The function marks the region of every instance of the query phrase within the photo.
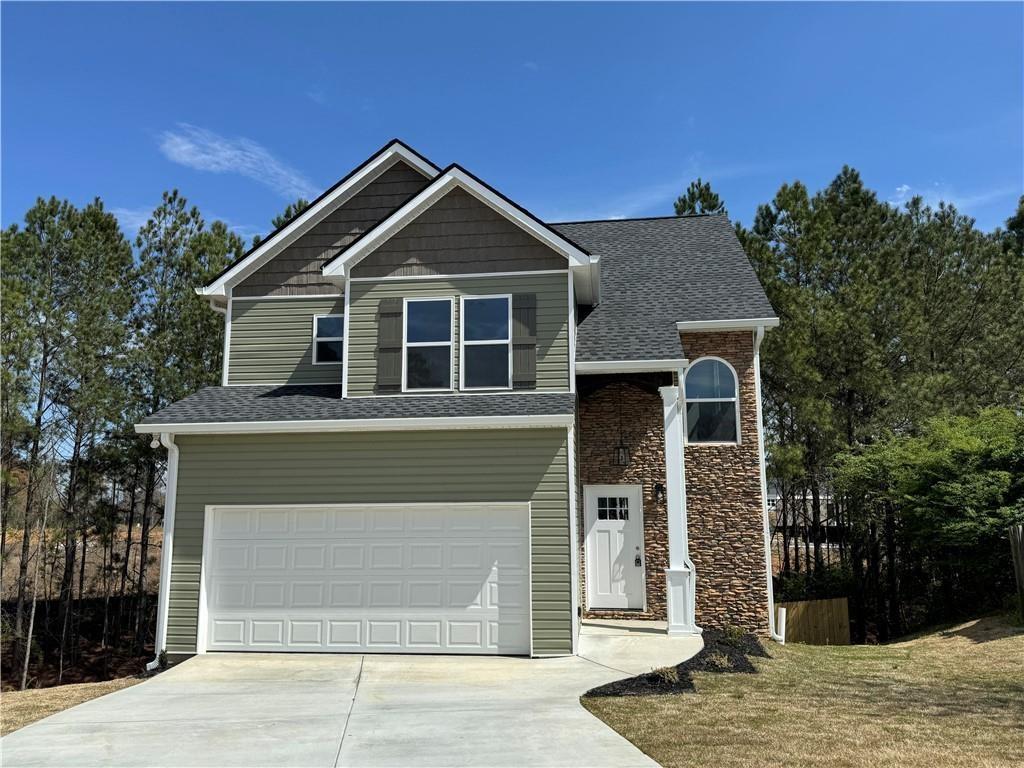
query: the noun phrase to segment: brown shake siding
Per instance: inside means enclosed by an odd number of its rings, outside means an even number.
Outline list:
[[[234,296],[305,295],[337,294],[339,290],[338,286],[326,281],[322,274],[322,267],[363,232],[383,219],[428,185],[429,179],[402,161],[398,161],[353,197],[326,215],[319,223],[233,289]]]
[[[352,268],[353,277],[378,277],[469,274],[473,273],[568,269],[566,259],[466,191],[457,188],[450,191]]]

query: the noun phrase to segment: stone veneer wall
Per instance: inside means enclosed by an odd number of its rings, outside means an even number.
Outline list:
[[[686,445],[684,451],[687,497],[687,512],[690,556],[695,566],[697,579],[696,620],[700,627],[720,628],[730,624],[766,634],[768,617],[759,454],[758,449],[753,334],[749,331],[682,333],[684,355],[692,364],[702,357],[711,355],[727,360],[736,370],[739,381],[740,411],[740,445]]]
[[[632,383],[615,381],[580,400],[578,461],[581,485],[606,484],[638,484],[642,486],[644,516],[646,612],[586,611],[585,529],[582,490],[579,501],[579,535],[581,604],[586,616],[662,619],[666,618],[664,570],[668,563],[667,515],[665,502],[655,503],[654,483],[665,484],[664,434],[661,395],[656,391],[648,391]],[[619,438],[619,409],[620,399],[623,437],[632,452],[629,466],[613,465],[613,448]]]
[[[682,333],[683,351],[691,363],[709,354],[725,359],[738,371],[740,396],[740,445],[687,445],[684,450],[690,555],[697,573],[696,617],[698,626],[717,629],[729,625],[767,633],[767,601],[757,429],[752,335],[751,331]],[[646,595],[646,612],[586,611],[585,549],[582,488],[579,500],[579,534],[581,603],[587,616],[665,619],[665,570],[668,560],[666,505],[654,503],[654,483],[665,483],[663,410],[660,394],[627,382],[614,382],[580,399],[578,464],[581,484],[639,484],[643,485]],[[612,449],[618,439],[620,397],[624,440],[631,450],[631,463],[623,468],[612,463]]]

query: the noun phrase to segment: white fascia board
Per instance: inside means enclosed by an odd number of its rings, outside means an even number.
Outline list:
[[[317,201],[277,234],[262,243],[245,259],[207,286],[195,290],[199,295],[218,297],[226,296],[226,291],[261,267],[315,225],[327,211],[341,204],[356,194],[400,160],[405,162],[422,173],[429,179],[435,178],[439,172],[436,168],[398,142],[393,142],[337,188]]]
[[[681,359],[620,361],[597,361],[575,362],[576,374],[640,373],[645,372],[674,372],[688,366],[689,361],[683,358]]]
[[[322,272],[326,276],[345,276],[360,261],[371,253],[451,190],[458,187],[469,193],[566,258],[570,266],[577,267],[590,266],[590,255],[586,253],[510,203],[473,177],[456,167],[451,168],[436,178],[429,186],[369,232],[346,249],[341,256],[325,265]]]
[[[145,434],[248,434],[374,431],[408,431],[466,429],[547,428],[566,428],[574,423],[573,414],[551,415],[421,418],[397,418],[334,420],[239,422],[135,424],[135,432]]]
[[[765,329],[777,327],[780,321],[778,317],[769,317],[770,318],[737,319],[694,321],[676,322],[676,328],[680,331],[744,330],[752,330],[760,327]]]

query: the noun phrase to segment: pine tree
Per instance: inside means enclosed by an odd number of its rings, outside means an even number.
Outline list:
[[[685,193],[677,199],[674,205],[676,215],[681,216],[699,214],[718,214],[727,215],[727,211],[723,202],[708,182],[704,182],[700,177],[691,182]]]

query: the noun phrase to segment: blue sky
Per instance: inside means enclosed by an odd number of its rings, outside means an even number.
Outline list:
[[[747,223],[784,181],[800,180],[817,190],[846,164],[856,167],[881,197],[895,202],[914,194],[953,201],[987,230],[1003,223],[1024,188],[1024,4],[550,5],[4,4],[2,8],[2,224],[20,220],[37,195],[58,195],[82,204],[98,194],[132,234],[166,189],[177,187],[210,219],[220,217],[246,237],[270,230],[270,219],[297,195],[315,196],[393,136],[401,137],[442,166],[456,160],[529,209],[551,221],[671,214],[674,197],[698,174],[711,181],[735,218]]]

